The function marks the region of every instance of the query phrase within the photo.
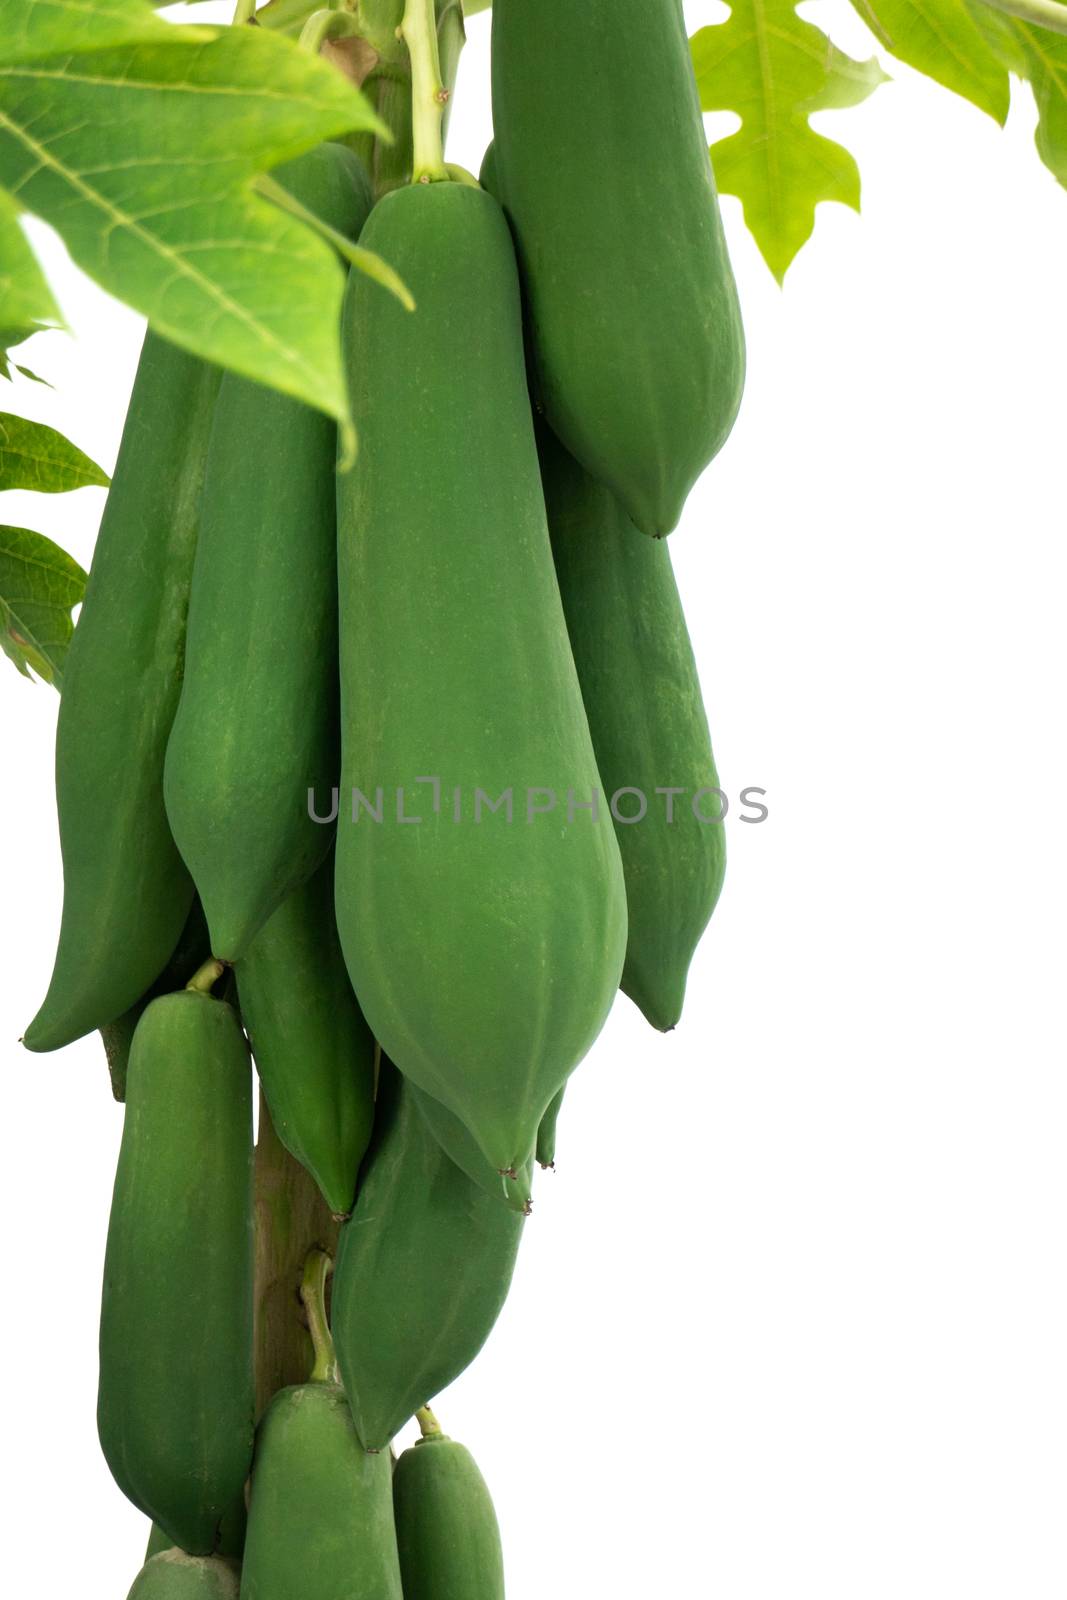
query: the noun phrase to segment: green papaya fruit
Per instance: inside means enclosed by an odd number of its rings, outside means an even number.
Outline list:
[[[292,1155],[312,1174],[333,1214],[346,1215],[352,1208],[359,1168],[369,1142],[374,1117],[375,1043],[352,991],[337,935],[333,899],[333,853],[310,880],[291,894],[260,931],[235,969],[242,1013],[275,1131]]]
[[[337,430],[328,416],[237,374],[226,375],[219,394],[205,478],[202,525],[192,580],[184,684],[166,755],[165,796],[170,826],[204,904],[215,957],[235,962],[282,900],[314,871],[328,848],[334,831],[312,819],[308,792],[328,796],[338,771],[336,516],[334,482]],[[274,177],[339,232],[357,235],[371,205],[370,183],[355,154],[337,144],[326,144],[274,170]]]
[[[692,485],[726,439],[738,410],[744,378],[744,344],[736,290],[727,252],[680,0],[497,0],[493,14],[492,61],[495,181],[516,240],[526,296],[540,403],[553,430],[588,472],[611,488],[639,528],[656,537],[672,531]]]
[[[218,1556],[239,1562],[243,1551],[247,1519],[243,1487],[241,1494],[230,1511],[223,1516],[220,1526],[217,1548]],[[153,1521],[150,1528],[144,1559],[145,1563],[160,1552],[175,1548],[174,1541]]]
[[[205,994],[188,990],[152,1001],[138,1024],[129,1063],[126,1110],[106,1250],[101,1321],[98,1426],[104,1455],[119,1487],[185,1552],[211,1554],[220,1544],[220,1523],[240,1499],[251,1459],[253,1428],[252,1316],[252,1130],[250,1061],[233,1008]]]
[[[56,784],[64,876],[63,914],[57,954],[48,994],[22,1041],[33,1052],[57,1049],[121,1016],[148,990],[175,948],[193,900],[193,885],[171,836],[163,805],[163,755],[179,698],[187,609],[208,438],[220,373],[149,332],[144,343],[116,467],[95,549],[86,595],[68,656],[57,729]]]
[[[536,1159],[541,1168],[546,1170],[555,1168],[556,1138],[557,1121],[566,1090],[561,1090],[550,1105],[539,1127],[536,1148]]]
[[[483,1346],[505,1301],[523,1228],[523,1218],[473,1183],[445,1153],[430,1132],[403,1077],[383,1059],[374,1139],[352,1217],[341,1229],[332,1294],[332,1322],[338,1362],[358,1434],[368,1450],[382,1450],[410,1417],[465,1370]]]
[[[241,1579],[241,1600],[402,1600],[391,1492],[391,1462],[388,1454],[368,1454],[358,1440],[344,1393],[337,1383],[314,1382],[284,1389],[274,1397],[258,1428],[251,1486],[248,1529]]]
[[[154,1555],[145,1564],[129,1592],[128,1600],[238,1600],[240,1589],[240,1570],[236,1563],[212,1557],[194,1557],[172,1547]]]
[[[628,516],[606,487],[592,480],[545,429],[540,436],[543,476],[556,569],[598,764],[613,811],[626,880],[629,932],[622,986],[655,1028],[669,1031],[680,1019],[690,962],[719,898],[724,876],[726,850],[718,781],[697,670],[667,545],[637,538]]]
[[[342,805],[338,823],[337,917],[348,969],[371,1030],[406,1075],[466,1123],[493,1169],[517,1172],[529,1157],[544,1108],[598,1035],[611,1006],[625,945],[624,887],[614,831],[589,810],[600,786],[552,564],[524,370],[520,307],[513,251],[501,210],[487,192],[442,181],[397,191],[378,202],[362,238],[401,273],[417,303],[412,315],[359,273],[350,277],[343,334],[361,450],[355,469],[338,480],[342,693]]]
[[[397,1537],[405,1596],[410,1600],[505,1600],[504,1569],[499,1527],[487,1485],[472,1455],[464,1446],[441,1433],[432,1432],[401,1454],[392,1477]]]
[[[185,986],[210,956],[210,946],[206,922],[199,900],[195,897],[185,926],[170,960],[145,995],[116,1020],[101,1027],[100,1032],[104,1044],[114,1099],[124,1103],[130,1050],[137,1024],[151,1000]]]
[[[532,1161],[528,1160],[514,1175],[494,1171],[466,1126],[446,1108],[412,1084],[408,1084],[409,1089],[430,1131],[448,1156],[474,1183],[524,1216],[532,1211]]]

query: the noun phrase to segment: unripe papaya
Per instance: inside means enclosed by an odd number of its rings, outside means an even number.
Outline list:
[[[514,1175],[495,1171],[488,1162],[473,1136],[462,1122],[451,1111],[410,1083],[409,1089],[429,1129],[446,1154],[471,1180],[488,1193],[522,1215],[528,1215],[532,1208],[532,1161],[528,1160]]]
[[[238,1600],[240,1584],[237,1563],[210,1557],[193,1557],[174,1547],[153,1556],[142,1569],[129,1592],[128,1600]]]
[[[209,1555],[219,1546],[222,1519],[239,1502],[251,1459],[253,1426],[252,1321],[252,1149],[251,1072],[247,1048],[233,1008],[200,992],[186,991],[152,1001],[137,1027],[129,1065],[127,1102],[106,1251],[100,1337],[99,1432],[104,1453],[117,1484],[184,1552]]]
[[[493,15],[492,56],[495,182],[515,235],[527,299],[532,350],[540,402],[553,429],[586,469],[613,490],[639,528],[658,537],[675,527],[689,490],[730,432],[740,401],[744,371],[743,336],[734,280],[728,260],[681,3],[671,0],[497,0]]]
[[[396,1525],[404,1592],[408,1600],[505,1600],[504,1565],[498,1522],[487,1485],[470,1452],[461,1444],[440,1433],[431,1433],[399,1456],[393,1478]]]
[[[343,774],[337,862],[337,921],[349,971],[371,1030],[407,1076],[464,1121],[495,1171],[518,1171],[531,1153],[542,1112],[599,1033],[611,1005],[625,943],[624,889],[614,831],[587,810],[600,786],[552,565],[525,375],[517,275],[507,226],[495,200],[478,188],[443,181],[397,191],[378,202],[362,238],[400,272],[417,302],[413,315],[358,273],[350,277],[343,335],[362,450],[354,470],[338,478]],[[373,817],[357,796],[381,801]]]
[[[63,914],[57,956],[48,992],[23,1041],[33,1051],[54,1050],[124,1014],[150,987],[175,948],[192,903],[193,884],[170,834],[163,802],[163,757],[180,692],[186,617],[209,432],[220,373],[150,332],[144,343],[116,466],[96,545],[86,594],[66,665],[57,731],[56,784],[64,876]]]
[[[612,809],[626,878],[629,930],[622,986],[656,1029],[671,1030],[680,1018],[690,962],[723,888],[726,849],[716,769],[697,670],[667,545],[639,538],[627,515],[608,489],[593,480],[544,429],[541,436],[543,478],[557,574],[596,754],[607,794],[618,799]]]
[[[146,993],[118,1019],[101,1027],[100,1032],[104,1044],[114,1098],[121,1103],[125,1101],[125,1094],[129,1055],[137,1024],[150,1002],[161,995],[183,988],[210,956],[210,945],[206,922],[199,900],[195,898],[178,943],[166,966]]]
[[[484,1344],[505,1302],[524,1225],[521,1217],[474,1184],[444,1152],[430,1132],[403,1077],[383,1059],[374,1140],[352,1217],[341,1229],[332,1296],[332,1325],[340,1370],[358,1434],[368,1450],[382,1450],[410,1417],[464,1371]]]
[[[204,904],[215,957],[235,962],[282,900],[315,870],[333,834],[309,815],[308,790],[328,791],[337,779],[337,621],[335,471],[336,427],[323,413],[236,374],[227,374],[220,390],[206,471],[201,531],[192,580],[184,684],[166,755],[165,794],[170,826]],[[356,236],[371,206],[369,181],[355,154],[337,144],[325,144],[273,173],[301,202],[341,232]]]
[[[543,1169],[554,1169],[555,1163],[557,1121],[566,1090],[561,1090],[550,1105],[539,1128],[535,1155],[537,1162]]]
[[[275,1131],[290,1153],[309,1170],[334,1215],[346,1215],[352,1208],[359,1168],[369,1142],[374,1117],[375,1043],[352,991],[335,927],[332,852],[311,880],[292,893],[267,922],[235,968],[241,1009]]]
[[[389,1454],[367,1454],[356,1435],[345,1396],[338,1384],[314,1382],[284,1389],[273,1399],[258,1429],[250,1498],[249,1521],[241,1579],[241,1600],[403,1600],[391,1496],[391,1464]]]

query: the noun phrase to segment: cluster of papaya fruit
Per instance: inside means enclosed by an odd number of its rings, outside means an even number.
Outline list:
[[[678,0],[497,0],[493,28],[494,141],[481,175],[375,189],[354,149],[328,143],[273,174],[311,213],[385,257],[412,291],[413,314],[359,272],[351,275],[342,326],[360,451],[355,467],[337,472],[335,427],[321,415],[147,335],[66,679],[58,728],[57,787],[66,892],[54,975],[25,1044],[45,1052],[100,1028],[125,1117],[107,1248],[100,1339],[99,1437],[117,1484],[154,1522],[149,1554],[131,1596],[305,1600],[496,1600],[504,1593],[499,1538],[487,1490],[468,1452],[441,1434],[426,1405],[473,1360],[501,1311],[530,1204],[532,1168],[551,1164],[565,1081],[599,1034],[620,984],[657,1029],[678,1022],[689,963],[723,883],[723,834],[681,809],[630,827],[597,818],[594,796],[627,786],[680,791],[717,783],[697,674],[664,537],[733,423],[742,389],[744,345]],[[251,1052],[271,1125],[341,1223],[327,1316],[327,1256],[310,1254],[302,1298],[317,1357],[310,1381],[280,1389],[256,1418],[255,1228]],[[434,773],[439,804],[415,827],[315,821],[308,791],[425,782]],[[492,794],[534,786],[589,799],[547,825],[462,824],[439,794],[459,779]],[[390,1442],[417,1413],[425,1438],[394,1462]]]

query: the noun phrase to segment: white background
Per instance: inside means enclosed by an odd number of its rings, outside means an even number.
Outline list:
[[[860,109],[817,119],[857,153],[864,179],[864,216],[823,206],[813,242],[778,291],[728,198],[723,207],[745,312],[751,370],[736,434],[698,488],[671,546],[687,605],[726,787],[766,786],[772,813],[764,827],[733,827],[728,889],[694,965],[687,1016],[673,1037],[655,1036],[625,999],[573,1084],[561,1128],[558,1175],[542,1181],[510,1302],[484,1355],[438,1406],[445,1427],[472,1446],[495,1492],[513,1599],[695,1595],[712,1600],[1060,1600],[1067,1589],[1067,1301],[1063,1269],[1067,1192],[1063,1029],[1065,429],[1067,198],[1035,158],[1030,94],[1017,88],[1009,132],[903,67],[887,63],[894,79]],[[0,665],[6,775],[0,794],[5,896],[0,1042],[8,1133],[1,1171],[6,1558],[18,1594],[120,1597],[136,1572],[147,1527],[110,1482],[95,1441],[96,1319],[109,1196],[121,1124],[96,1036],[52,1057],[28,1057],[16,1043],[49,979],[61,892],[51,773],[56,694]],[[77,340],[50,334],[30,350],[58,392],[22,385],[4,402],[60,427],[110,467],[140,342],[139,323],[70,270],[45,230],[37,230]],[[463,69],[449,153],[475,169],[489,135],[486,18],[476,19]],[[88,565],[102,492],[47,499],[8,495],[0,517],[49,531]],[[813,8],[856,56],[873,47],[844,0]]]

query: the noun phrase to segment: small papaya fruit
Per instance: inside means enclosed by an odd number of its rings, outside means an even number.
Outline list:
[[[491,1167],[474,1138],[464,1124],[445,1107],[410,1083],[408,1089],[431,1132],[447,1155],[471,1180],[488,1193],[522,1215],[528,1215],[532,1208],[532,1161],[528,1160],[515,1174],[497,1172]]]
[[[84,600],[67,661],[57,729],[56,784],[64,878],[63,912],[57,954],[47,996],[22,1041],[32,1051],[55,1050],[123,1015],[148,990],[175,948],[192,904],[193,883],[170,834],[163,801],[163,758],[180,693],[187,608],[209,435],[220,373],[150,331],[145,339]]]
[[[536,1160],[542,1169],[555,1169],[556,1135],[558,1118],[566,1090],[561,1090],[547,1110],[539,1128],[536,1149]]]
[[[615,833],[591,813],[600,785],[552,565],[525,376],[519,294],[513,250],[501,209],[486,192],[463,184],[441,182],[398,190],[377,203],[362,239],[399,270],[417,302],[412,315],[358,272],[349,279],[343,337],[361,448],[356,468],[338,478],[342,715],[342,811],[338,821],[337,919],[349,973],[372,1032],[406,1075],[467,1125],[494,1171],[519,1171],[531,1153],[543,1110],[598,1035],[612,1004],[625,946],[625,897]],[[359,795],[381,802],[373,817],[360,805]]]
[[[151,1000],[183,987],[210,957],[210,946],[206,922],[198,898],[194,898],[193,904],[178,943],[168,963],[147,992],[118,1019],[101,1027],[100,1031],[107,1059],[113,1096],[120,1103],[124,1102],[130,1049],[137,1024]]]
[[[129,1592],[128,1600],[239,1600],[239,1568],[235,1562],[212,1557],[196,1557],[172,1547],[152,1556],[142,1568]]]
[[[246,1044],[233,1008],[205,993],[188,990],[152,1001],[137,1026],[129,1063],[127,1101],[106,1250],[101,1318],[98,1424],[104,1455],[119,1487],[186,1553],[205,1556],[220,1547],[220,1524],[240,1500],[251,1459],[253,1429],[252,1314],[253,1297],[251,1068]]]
[[[357,1437],[345,1395],[336,1378],[323,1298],[328,1259],[314,1251],[305,1271],[304,1294],[316,1357],[311,1381],[282,1389],[272,1400],[258,1427],[250,1492],[248,1529],[241,1575],[241,1600],[403,1600],[392,1501],[392,1466],[389,1454],[367,1454]]]
[[[412,1600],[505,1600],[503,1556],[498,1522],[488,1487],[469,1449],[437,1430],[435,1422],[431,1431],[400,1455],[392,1478],[397,1536],[405,1596]]]
[[[220,389],[205,477],[201,531],[192,579],[184,683],[166,754],[165,798],[172,831],[203,901],[215,957],[235,962],[282,900],[314,871],[329,847],[333,830],[313,821],[307,797],[335,785],[338,771],[336,518],[334,484],[337,428],[323,413],[248,379],[227,373]],[[353,152],[329,142],[273,171],[276,179],[339,232],[356,237],[371,205],[369,180]]]
[[[612,808],[625,874],[628,908],[628,940],[622,987],[653,1026],[666,1032],[680,1020],[690,962],[720,896],[725,870],[726,848],[715,764],[697,669],[667,545],[638,538],[629,517],[608,489],[591,478],[545,429],[540,434],[542,469],[556,569],[598,764]]]
[[[275,1131],[288,1150],[312,1174],[333,1214],[345,1215],[352,1209],[359,1167],[369,1143],[374,1113],[376,1045],[352,991],[335,928],[332,851],[314,876],[282,902],[235,967],[240,1006]]]
[[[530,338],[539,398],[551,427],[590,474],[611,488],[642,532],[660,537],[675,527],[690,488],[726,439],[738,411],[744,375],[744,343],[736,291],[727,253],[682,8],[678,0],[495,0],[491,35],[495,184],[515,235],[529,313]]]
[[[505,1302],[523,1229],[523,1218],[478,1186],[447,1156],[429,1130],[402,1076],[383,1058],[374,1137],[352,1217],[341,1228],[332,1299],[332,1317],[339,1367],[359,1436],[367,1450],[382,1450],[410,1417],[465,1370],[481,1349]]]

